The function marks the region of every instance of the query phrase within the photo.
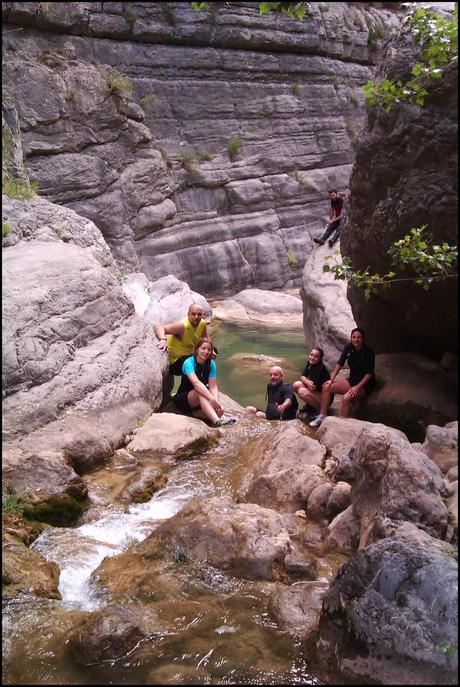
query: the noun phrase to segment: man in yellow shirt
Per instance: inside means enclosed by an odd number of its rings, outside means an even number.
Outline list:
[[[167,324],[158,324],[154,326],[155,333],[159,340],[156,346],[166,352],[167,350],[169,357],[169,372],[173,375],[181,375],[183,362],[192,354],[196,344],[200,338],[208,337],[206,323],[203,318],[203,307],[193,302],[188,309],[188,315],[183,320]]]

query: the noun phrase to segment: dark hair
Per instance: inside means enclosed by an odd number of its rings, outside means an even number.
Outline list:
[[[312,347],[311,351],[315,350],[319,352],[321,357],[320,356],[320,360],[322,360],[324,355],[324,352],[322,348],[318,346],[313,346],[315,347]]]
[[[351,336],[352,336],[354,332],[360,332],[363,338],[364,341],[365,337],[365,334],[363,330],[359,327],[354,327],[356,328],[352,329],[350,337]]]
[[[333,193],[338,193],[337,189],[330,189],[328,192],[329,194],[335,192]]]

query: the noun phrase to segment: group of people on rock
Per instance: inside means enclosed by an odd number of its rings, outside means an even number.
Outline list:
[[[267,404],[265,411],[250,405],[246,407],[247,412],[271,420],[309,419],[309,427],[319,427],[325,418],[336,394],[343,395],[340,411],[340,417],[349,417],[351,405],[364,399],[374,388],[374,352],[364,341],[364,331],[357,327],[352,330],[350,342],[345,345],[331,375],[323,362],[323,350],[317,346],[312,348],[300,379],[291,384],[284,382],[282,367],[275,365],[270,368],[266,394]],[[187,316],[183,320],[168,324],[158,324],[153,328],[158,339],[157,347],[169,354],[169,373],[182,376],[177,393],[173,397],[173,402],[183,414],[208,420],[216,427],[236,422],[236,418],[224,417],[224,410],[218,398],[216,355],[218,351],[208,336],[201,306],[194,302],[189,308]],[[338,378],[339,373],[347,362],[350,376]],[[304,404],[299,412],[296,393]]]

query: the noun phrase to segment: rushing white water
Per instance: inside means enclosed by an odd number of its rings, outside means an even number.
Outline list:
[[[105,557],[117,555],[135,541],[142,541],[163,521],[171,517],[180,510],[185,503],[198,494],[203,492],[203,482],[179,466],[175,475],[165,488],[155,494],[149,502],[140,504],[132,504],[126,512],[111,505],[102,515],[98,508],[87,513],[85,523],[76,528],[47,528],[32,545],[46,558],[57,563],[60,568],[59,589],[64,607],[92,610],[104,603],[93,590],[89,578]]]

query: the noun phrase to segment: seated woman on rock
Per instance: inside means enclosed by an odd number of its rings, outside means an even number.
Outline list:
[[[351,403],[364,399],[372,391],[375,381],[374,372],[375,356],[373,350],[364,343],[364,333],[361,328],[357,327],[351,331],[351,342],[346,344],[332,373],[331,379],[323,384],[321,395],[321,403],[319,415],[309,423],[309,427],[318,427],[326,417],[332,393],[343,394],[340,412],[340,416],[345,418],[349,417]],[[335,381],[346,361],[351,372],[348,378]]]
[[[224,419],[223,414],[223,409],[218,399],[217,372],[216,362],[212,358],[214,349],[212,341],[207,338],[200,338],[195,347],[193,354],[183,361],[181,381],[177,392],[173,397],[174,404],[186,415],[209,420],[215,427],[236,422],[234,418]]]
[[[313,347],[311,351],[306,365],[299,380],[295,381],[293,385],[294,390],[305,404],[299,411],[299,416],[302,420],[303,416],[308,415],[316,417],[319,413],[321,402],[321,392],[324,383],[331,379],[329,371],[323,363],[323,359],[324,351],[319,347]],[[334,395],[331,394],[329,405],[333,402]]]

